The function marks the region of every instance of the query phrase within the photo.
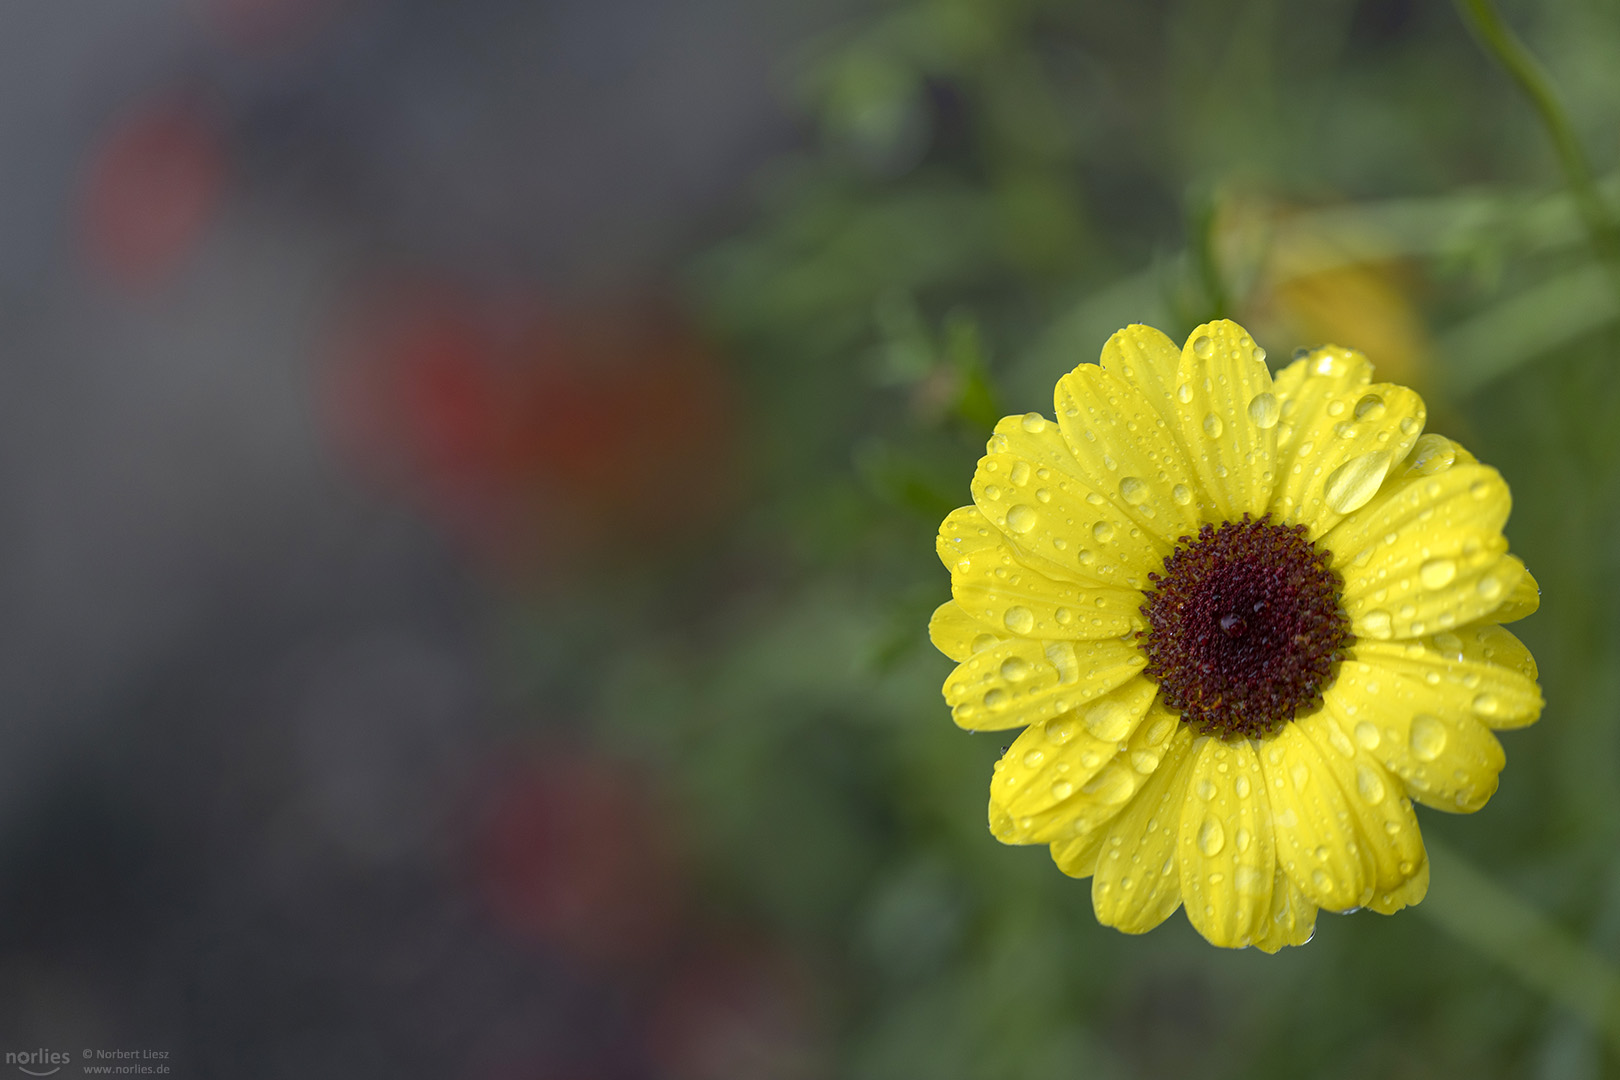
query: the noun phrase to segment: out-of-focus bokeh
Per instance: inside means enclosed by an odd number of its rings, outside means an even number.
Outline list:
[[[150,1051],[177,1076],[739,1080],[1210,1077],[1604,1077],[1620,1067],[1599,1031],[1506,958],[1416,912],[1321,917],[1314,942],[1275,957],[1211,949],[1179,917],[1143,939],[1096,926],[1087,885],[988,835],[983,804],[1000,739],[953,728],[923,625],[948,588],[932,543],[1000,414],[1049,409],[1052,383],[1128,321],[1178,334],[1219,313],[1241,319],[1277,359],[1323,340],[1355,347],[1428,397],[1431,423],[1501,469],[1518,497],[1508,535],[1544,586],[1542,611],[1518,627],[1541,662],[1548,707],[1541,724],[1511,736],[1501,792],[1471,819],[1422,812],[1424,829],[1601,961],[1620,965],[1619,275],[1599,257],[1537,114],[1448,6],[1402,0],[1063,2],[1052,0],[23,0],[0,10],[0,583],[0,1051]],[[1600,0],[1518,0],[1503,13],[1546,66],[1613,215],[1620,192],[1620,11]]]

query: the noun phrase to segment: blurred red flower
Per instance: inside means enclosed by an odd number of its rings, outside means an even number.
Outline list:
[[[824,1074],[812,1011],[810,988],[803,968],[786,953],[741,936],[706,942],[693,950],[660,990],[648,1020],[647,1042],[658,1072],[675,1080],[804,1080]]]
[[[340,333],[333,389],[334,416],[341,440],[367,473],[415,498],[475,550],[510,568],[539,566],[556,556],[566,565],[616,552],[645,553],[670,540],[696,534],[722,508],[734,484],[731,385],[711,351],[684,320],[665,305],[636,301],[561,310],[477,298],[444,284],[388,287],[354,309]]]
[[[619,967],[653,962],[676,929],[680,904],[678,860],[671,821],[647,776],[631,764],[581,750],[553,748],[503,770],[495,782],[473,842],[475,885],[500,925],[514,935],[550,946],[583,963]]]
[[[227,166],[223,138],[215,120],[192,100],[173,95],[148,99],[123,112],[105,131],[87,162],[81,210],[81,236],[88,261],[122,288],[138,290],[163,284],[176,272],[201,239],[217,213],[226,186]]]

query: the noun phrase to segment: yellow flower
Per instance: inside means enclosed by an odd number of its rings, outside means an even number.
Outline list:
[[[991,782],[990,829],[1003,843],[1046,843],[1065,874],[1090,877],[1098,920],[1132,934],[1148,931],[1184,904],[1191,924],[1215,945],[1273,950],[1310,939],[1318,909],[1394,911],[1424,898],[1429,867],[1411,801],[1454,813],[1478,810],[1496,789],[1505,755],[1492,731],[1531,724],[1543,708],[1533,657],[1502,625],[1535,611],[1540,590],[1501,536],[1511,499],[1501,476],[1451,440],[1423,432],[1425,405],[1409,388],[1372,382],[1372,367],[1359,352],[1327,345],[1303,355],[1273,379],[1254,340],[1233,322],[1201,325],[1181,350],[1155,329],[1131,325],[1108,341],[1099,365],[1081,364],[1056,386],[1056,423],[1034,413],[1000,422],[972,481],[973,506],[954,511],[941,526],[937,548],[952,577],[952,598],[932,616],[930,638],[958,664],[943,689],[958,725],[975,730],[1024,729],[997,765]]]

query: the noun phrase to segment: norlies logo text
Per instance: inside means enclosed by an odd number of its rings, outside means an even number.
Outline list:
[[[22,1071],[30,1075],[45,1076],[54,1074],[71,1061],[70,1052],[37,1049],[33,1051],[7,1051],[4,1059],[8,1065],[15,1065]]]

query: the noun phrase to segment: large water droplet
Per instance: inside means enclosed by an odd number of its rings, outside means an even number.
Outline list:
[[[1495,694],[1488,692],[1482,692],[1473,699],[1472,708],[1479,715],[1488,717],[1496,714],[1500,708],[1500,702]]]
[[[1276,425],[1280,417],[1281,408],[1276,398],[1271,392],[1262,392],[1254,397],[1249,404],[1248,413],[1253,423],[1261,429],[1268,429]]]
[[[1377,769],[1365,763],[1360,763],[1357,769],[1357,789],[1364,800],[1371,805],[1376,805],[1382,801],[1385,796],[1385,784]]]
[[[995,708],[1005,703],[1007,699],[1007,694],[1001,688],[993,688],[985,693],[982,700],[985,707],[990,708]]]
[[[1129,505],[1139,506],[1149,498],[1150,490],[1147,484],[1140,478],[1133,476],[1128,476],[1120,479],[1119,486],[1121,496]]]
[[[1083,793],[1096,797],[1099,801],[1110,805],[1124,802],[1135,792],[1136,782],[1133,778],[1134,774],[1122,769],[1107,767],[1081,788]]]
[[[1218,855],[1225,845],[1225,831],[1218,819],[1211,817],[1205,819],[1199,830],[1196,842],[1199,850],[1207,857]]]
[[[1107,698],[1095,702],[1087,711],[1083,720],[1087,730],[1101,741],[1114,742],[1126,737],[1138,715],[1122,703]]]
[[[1032,530],[1037,522],[1037,514],[1035,510],[1027,505],[1019,504],[1008,509],[1006,521],[1009,529],[1018,534],[1025,534]]]
[[[1219,416],[1212,412],[1205,415],[1203,422],[1203,429],[1208,437],[1214,439],[1220,437],[1224,429],[1224,424]]]
[[[1004,661],[1000,669],[1000,673],[1003,678],[1012,681],[1020,680],[1028,676],[1031,670],[1031,664],[1019,657],[1011,657]]]
[[[1007,609],[1004,615],[1004,622],[1008,629],[1016,633],[1025,634],[1033,629],[1035,620],[1033,615],[1027,608],[1020,606],[1014,606]]]
[[[1192,395],[1192,386],[1188,383],[1182,383],[1177,390],[1177,397],[1180,402],[1185,404],[1190,402]]]
[[[1455,561],[1449,558],[1437,558],[1429,560],[1422,564],[1419,574],[1420,580],[1426,588],[1435,589],[1442,588],[1456,578],[1457,568]]]
[[[1386,411],[1384,399],[1376,394],[1367,394],[1360,399],[1354,409],[1355,420],[1376,420],[1382,417]]]
[[[1362,721],[1356,724],[1354,731],[1356,740],[1364,749],[1371,750],[1376,749],[1381,740],[1380,735],[1375,725],[1367,721]]]
[[[1068,798],[1073,792],[1074,786],[1071,782],[1064,780],[1059,780],[1052,783],[1051,792],[1053,798],[1060,801]]]
[[[1045,430],[1048,422],[1041,414],[1032,412],[1025,415],[1021,421],[1023,429],[1031,433],[1039,433]]]
[[[1214,784],[1206,778],[1198,781],[1195,787],[1195,792],[1201,800],[1208,801],[1214,798],[1216,790]]]
[[[1501,581],[1493,575],[1487,574],[1476,583],[1476,591],[1483,598],[1487,600],[1495,600],[1503,593],[1503,587]]]
[[[1445,471],[1454,464],[1456,457],[1456,446],[1449,440],[1436,434],[1428,433],[1418,438],[1411,453],[1411,469],[1421,475],[1430,475]]]
[[[1435,760],[1444,751],[1447,740],[1447,732],[1443,721],[1431,715],[1419,713],[1413,719],[1410,734],[1410,743],[1413,753],[1419,760],[1427,762]]]
[[[1009,478],[1013,484],[1022,486],[1028,482],[1031,471],[1030,465],[1023,461],[1017,461],[1009,468]]]
[[[1106,521],[1099,521],[1093,527],[1092,532],[1097,541],[1105,543],[1112,537],[1114,530],[1112,525]]]
[[[1375,609],[1366,613],[1359,622],[1358,629],[1369,636],[1381,640],[1386,640],[1392,636],[1392,617],[1388,611],[1381,609]]]
[[[1348,514],[1368,503],[1377,492],[1389,469],[1390,457],[1386,451],[1374,451],[1348,460],[1330,474],[1324,486],[1324,498],[1330,508],[1339,514]]]
[[[1190,489],[1185,485],[1179,483],[1173,486],[1171,493],[1174,500],[1178,505],[1185,506],[1191,502],[1192,496]]]
[[[1206,334],[1201,334],[1192,341],[1193,352],[1201,359],[1210,359],[1214,353],[1214,341]]]
[[[1043,752],[1038,749],[1028,751],[1024,756],[1023,761],[1025,767],[1032,769],[1039,767],[1044,760],[1045,756]]]

